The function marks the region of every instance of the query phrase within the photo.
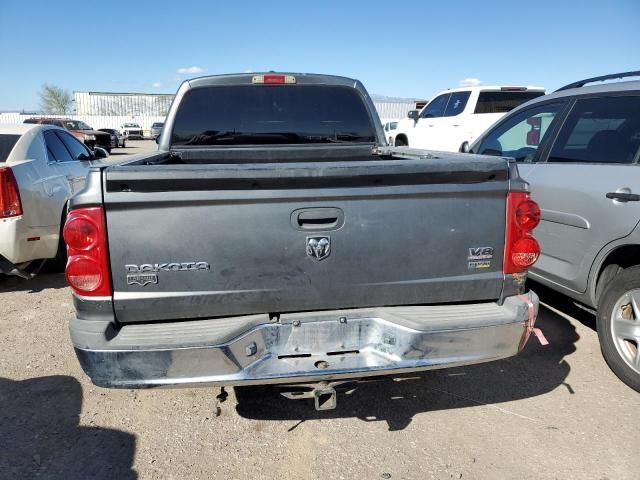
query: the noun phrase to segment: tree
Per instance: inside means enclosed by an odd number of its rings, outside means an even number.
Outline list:
[[[43,84],[39,93],[40,99],[40,106],[44,114],[66,114],[71,111],[72,97],[69,91],[54,85]]]

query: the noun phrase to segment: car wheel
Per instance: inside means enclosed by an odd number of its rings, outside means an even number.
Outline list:
[[[602,352],[606,362],[619,379],[635,390],[640,392],[640,266],[635,266],[624,270],[614,277],[604,290],[600,299],[597,314],[597,329]]]
[[[399,137],[396,137],[395,142],[395,146],[399,146],[400,147],[404,146],[408,146],[408,144],[406,140],[402,137],[398,138]]]

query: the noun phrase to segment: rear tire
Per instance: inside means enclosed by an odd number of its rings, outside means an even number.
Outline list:
[[[640,392],[640,266],[634,266],[619,273],[605,286],[598,306],[597,317],[597,328],[601,349],[606,362],[619,379],[636,391]]]

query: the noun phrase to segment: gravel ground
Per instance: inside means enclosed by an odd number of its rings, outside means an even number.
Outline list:
[[[48,274],[27,282],[17,278],[0,278],[0,478],[84,479],[89,478],[299,479],[316,478],[339,479],[503,479],[637,479],[640,471],[640,396],[617,380],[607,367],[600,354],[592,316],[550,292],[540,291],[544,305],[538,322],[551,344],[543,348],[533,338],[522,354],[510,360],[364,383],[352,395],[340,397],[335,411],[316,412],[308,402],[285,400],[267,389],[228,390],[226,398],[218,388],[150,390],[111,390],[94,387],[80,369],[68,338],[67,323],[74,309],[63,275]],[[152,142],[130,142],[137,152],[156,147]]]
[[[539,322],[551,344],[544,348],[532,340],[520,357],[488,364],[426,373],[418,376],[364,383],[351,396],[339,398],[336,411],[316,413],[306,401],[290,401],[259,388],[243,390],[240,403],[233,388],[221,404],[221,416],[214,415],[220,389],[110,390],[93,386],[80,369],[68,338],[67,323],[74,309],[62,275],[42,275],[28,282],[15,278],[2,278],[0,287],[0,478],[221,478],[344,479],[405,478],[470,479],[527,478],[636,479],[640,468],[637,446],[640,440],[640,396],[618,381],[601,359],[592,317],[547,294],[542,297],[554,307],[542,307]]]

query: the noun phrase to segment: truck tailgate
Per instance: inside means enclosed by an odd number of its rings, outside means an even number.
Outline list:
[[[121,322],[142,322],[358,307],[466,302],[497,299],[501,293],[505,221],[505,200],[509,185],[508,163],[502,158],[469,161],[456,158],[436,160],[392,160],[314,163],[222,165],[117,165],[104,169],[103,186],[116,318]]]

